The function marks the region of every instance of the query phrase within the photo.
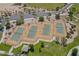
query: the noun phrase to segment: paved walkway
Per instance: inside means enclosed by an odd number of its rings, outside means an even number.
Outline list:
[[[1,51],[0,49],[0,54],[5,54],[5,51]]]
[[[13,45],[10,49],[8,54],[11,54],[13,50]]]
[[[79,18],[77,16],[73,15],[73,17],[79,20]]]
[[[13,46],[12,46],[7,54],[10,55],[14,55],[12,52],[14,48]]]

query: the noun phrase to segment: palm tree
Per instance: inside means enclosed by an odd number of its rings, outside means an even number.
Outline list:
[[[40,16],[42,17],[39,17],[39,22],[44,22],[44,17]]]
[[[34,52],[34,47],[31,43],[30,47],[30,51],[33,52]]]

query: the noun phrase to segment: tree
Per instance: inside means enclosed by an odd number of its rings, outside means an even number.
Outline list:
[[[15,3],[12,5],[19,5],[19,6],[23,3]]]
[[[71,10],[69,13],[70,20],[72,21],[73,16],[73,12]]]
[[[44,42],[41,42],[41,47],[44,48]]]
[[[76,8],[74,7],[73,6],[70,10],[71,12],[76,13]]]
[[[22,13],[21,12],[19,16],[21,17],[16,21],[17,26],[18,25],[24,24],[24,18]]]
[[[64,37],[61,39],[61,44],[64,46],[66,46],[67,39]]]
[[[26,5],[24,2],[23,7],[27,7],[27,3]]]
[[[72,56],[77,56],[78,49],[76,48],[75,47],[72,51],[72,55],[71,53]]]
[[[67,32],[66,38],[70,38],[70,36],[71,34]]]
[[[74,31],[72,30],[69,31],[71,32],[69,33],[74,34]]]
[[[66,3],[65,3],[64,6],[68,4]]]
[[[2,31],[4,27],[2,26],[4,25],[0,24],[0,30]]]
[[[24,24],[24,19],[23,15],[20,16],[21,24]]]
[[[31,14],[31,10],[29,8],[28,10],[28,14]]]
[[[44,22],[44,17],[39,17],[39,22]]]
[[[55,17],[56,19],[60,19],[60,14],[56,14]]]
[[[40,53],[42,51],[40,47],[39,50]]]
[[[33,52],[34,52],[34,47],[31,43],[30,47],[30,51]]]
[[[61,43],[59,41],[59,37],[56,37],[55,43],[57,44]]]
[[[21,25],[25,22],[21,19],[18,19],[16,22],[17,25]]]
[[[56,7],[56,11],[60,10],[59,9],[59,7]]]
[[[10,29],[10,23],[8,21],[5,26],[6,26],[6,29]]]

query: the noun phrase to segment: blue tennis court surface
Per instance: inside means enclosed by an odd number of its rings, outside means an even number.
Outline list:
[[[35,26],[31,26],[30,31],[29,29],[28,37],[31,38],[35,38],[35,36],[37,31],[37,27]]]
[[[45,24],[43,30],[42,34],[45,35],[49,35],[50,33],[51,28],[50,24]]]
[[[18,41],[20,36],[23,32],[23,28],[19,27],[21,28],[18,28],[14,34],[12,35],[11,39],[15,41]]]
[[[62,23],[57,23],[56,26],[56,31],[63,34],[64,32],[63,31],[63,27]]]

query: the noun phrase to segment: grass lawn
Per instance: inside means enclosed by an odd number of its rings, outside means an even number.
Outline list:
[[[74,4],[71,8],[75,8],[76,9],[75,13],[79,12],[79,3]]]
[[[1,43],[0,46],[0,50],[7,52],[8,52],[11,47],[12,46]],[[0,39],[1,41],[2,33],[2,32],[0,32]]]
[[[11,47],[12,46],[1,43],[0,46],[0,50],[7,52],[8,52]]]
[[[29,52],[29,54],[27,55],[32,56],[63,56],[67,55],[67,54],[71,48],[72,48],[79,45],[79,36],[76,38],[75,38],[74,42],[73,42],[69,44],[65,47],[60,46],[62,45],[56,44],[55,42],[47,43],[49,42],[45,42],[43,43],[49,47],[42,48],[42,52],[39,52],[39,47],[40,49],[41,42],[40,42],[34,46],[34,50],[35,48],[34,52]],[[21,51],[21,49],[23,45],[13,50],[13,53],[16,54],[20,53]]]
[[[35,51],[33,52],[29,52],[29,55],[34,56],[40,56],[38,55],[45,56],[63,56],[67,55],[67,54],[71,48],[73,48],[75,46],[79,45],[79,37],[77,37],[74,42],[73,42],[65,47],[62,47],[61,45],[54,43],[56,42],[46,43],[45,41],[45,45],[48,45],[48,47],[42,48],[42,52],[39,52],[40,44],[39,42],[37,45],[35,45],[34,49],[35,47]]]
[[[51,10],[55,9],[54,10],[57,8],[55,7],[60,7],[60,8],[64,6],[64,3],[30,3],[29,6],[34,7],[46,9]]]
[[[17,54],[21,53],[21,50],[23,46],[22,44],[20,47],[13,49],[13,51],[11,51],[15,54]]]

